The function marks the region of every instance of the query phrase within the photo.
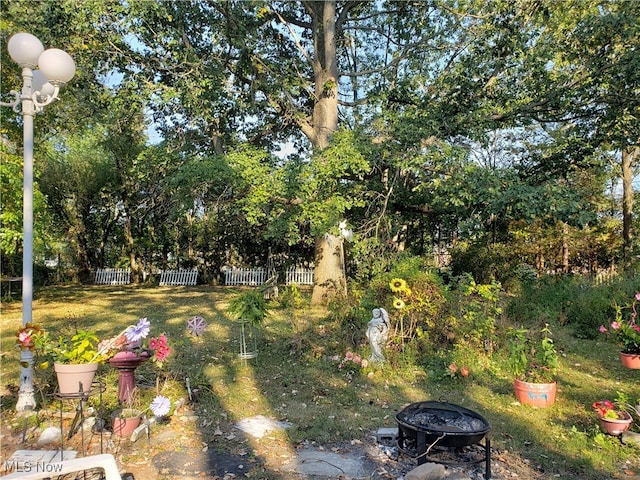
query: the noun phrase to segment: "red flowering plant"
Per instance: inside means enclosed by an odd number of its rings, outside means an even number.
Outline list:
[[[615,401],[607,400],[601,400],[593,403],[592,406],[599,418],[618,420],[627,420],[632,417],[630,412],[637,412],[632,405],[630,405],[628,396],[622,392],[618,392]]]
[[[615,320],[611,322],[609,329],[602,325],[598,328],[601,333],[613,333],[620,344],[622,353],[640,355],[640,325],[636,324],[637,316],[637,305],[640,300],[640,292],[636,292],[634,299],[630,306],[626,307],[615,305]],[[630,310],[629,320],[625,320],[624,316],[624,310]]]

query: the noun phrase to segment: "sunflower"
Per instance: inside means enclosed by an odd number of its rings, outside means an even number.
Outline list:
[[[394,297],[393,306],[397,309],[401,309],[405,307],[405,302],[401,299]]]
[[[407,289],[407,284],[405,280],[399,278],[395,278],[391,280],[390,284],[389,284],[392,291],[393,292],[401,292]]]

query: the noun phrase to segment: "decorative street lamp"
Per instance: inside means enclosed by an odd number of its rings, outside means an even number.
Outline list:
[[[15,98],[13,102],[0,102],[1,106],[12,107],[16,113],[22,114],[23,120],[24,165],[23,194],[23,224],[22,325],[32,322],[33,274],[33,162],[34,140],[34,116],[46,106],[58,98],[59,89],[74,77],[75,71],[75,63],[70,55],[59,49],[45,49],[39,39],[28,33],[17,33],[8,40],[8,50],[11,57],[22,69],[23,86],[21,92],[11,91]],[[33,383],[33,353],[28,349],[21,349],[21,359],[20,388],[16,410],[20,412],[33,410],[35,406],[35,399]],[[34,70],[37,66],[41,70]]]

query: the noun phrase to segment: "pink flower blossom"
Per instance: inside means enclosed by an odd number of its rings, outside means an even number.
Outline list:
[[[349,351],[345,354],[345,359],[348,360],[352,360],[353,358],[353,353]]]
[[[637,292],[635,295],[635,299],[638,301],[640,301],[640,292]]]
[[[607,332],[607,328],[602,325],[599,328],[599,332],[602,333],[603,333]]]
[[[633,324],[632,328],[637,332],[640,332],[640,326],[637,324]]]
[[[171,349],[168,345],[166,335],[162,334],[157,338],[151,338],[149,342],[149,346],[155,353],[155,359],[157,362],[161,362],[171,353]]]
[[[616,321],[615,321],[611,323],[611,328],[615,330],[616,330],[620,329],[620,323]]]
[[[21,331],[18,337],[20,342],[21,342],[26,345],[30,343],[31,343],[31,337],[29,333],[25,331],[22,332]]]
[[[354,355],[352,361],[356,364],[360,364],[361,362],[361,357],[357,355]]]

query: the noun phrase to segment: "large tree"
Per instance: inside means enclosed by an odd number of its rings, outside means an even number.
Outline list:
[[[585,168],[600,144],[622,149],[622,136],[608,138],[593,134],[594,130],[624,132],[621,121],[633,128],[637,96],[634,89],[633,50],[635,5],[626,1],[578,2],[479,0],[415,2],[322,1],[294,2],[195,1],[177,2],[55,2],[35,4],[29,21],[41,25],[48,38],[55,38],[70,24],[65,41],[82,67],[69,92],[80,101],[54,112],[65,127],[78,118],[90,118],[112,104],[99,82],[115,92],[129,90],[139,101],[126,100],[150,115],[165,141],[162,146],[185,168],[173,178],[187,183],[179,195],[181,206],[164,218],[206,220],[207,228],[226,236],[211,218],[213,214],[237,227],[246,219],[242,239],[260,248],[265,240],[283,247],[314,235],[320,252],[323,245],[340,245],[337,224],[346,217],[356,228],[356,237],[368,241],[372,248],[402,248],[408,240],[425,248],[439,234],[490,231],[495,239],[517,215],[532,215],[537,209],[518,210],[508,201],[519,194],[538,197],[566,181],[574,170]],[[548,142],[551,154],[529,155],[530,164],[515,173],[478,169],[471,154],[474,145],[487,146],[495,131],[517,127],[543,130],[554,140],[563,137],[555,132],[574,132],[565,143]],[[345,283],[338,249],[320,257],[335,260],[318,282],[337,285]],[[21,20],[32,2],[5,1],[10,27],[22,29]],[[233,167],[223,175],[234,187],[226,188],[214,178],[189,182],[185,171],[216,174],[224,161]],[[126,198],[132,209],[145,198],[145,181],[123,177],[130,184]],[[612,93],[630,87],[630,110],[616,107]],[[293,146],[294,154],[279,160],[270,156],[286,144]],[[517,139],[505,151],[530,148]],[[132,236],[149,234],[144,228],[131,228]],[[334,137],[341,126],[354,134]],[[266,151],[264,156],[249,153],[253,147]],[[135,250],[135,238],[129,238],[130,252]],[[250,165],[244,172],[232,166]],[[317,287],[315,300],[325,293]],[[124,119],[131,113],[120,107]],[[129,162],[139,157],[130,151]],[[513,188],[500,188],[513,180]],[[600,54],[597,46],[608,45]]]

